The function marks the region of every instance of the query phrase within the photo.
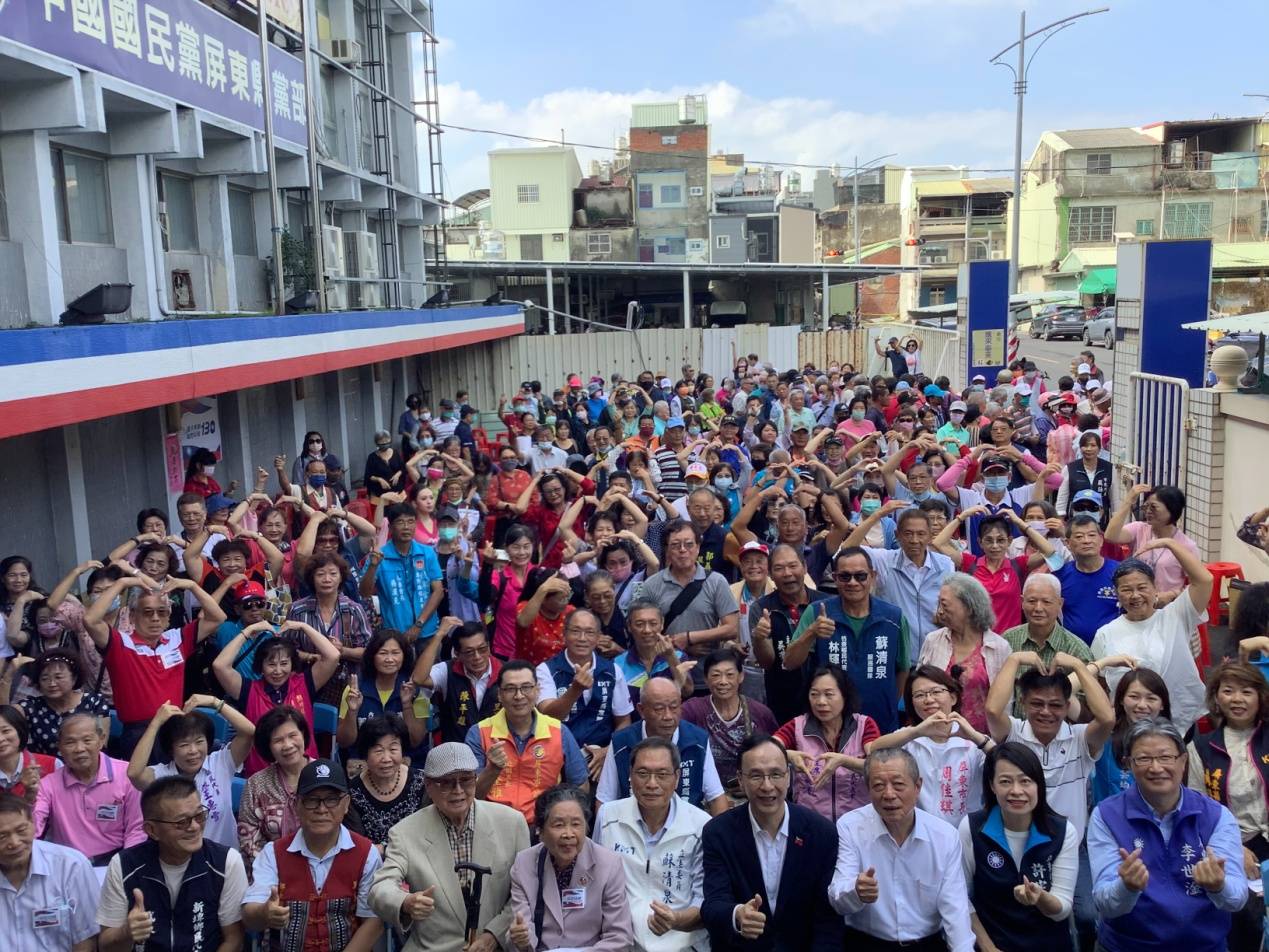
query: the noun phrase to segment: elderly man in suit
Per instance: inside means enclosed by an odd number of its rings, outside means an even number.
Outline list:
[[[829,904],[827,895],[837,855],[837,834],[831,822],[806,808],[786,802],[790,779],[785,747],[772,737],[753,734],[740,746],[738,776],[748,802],[710,820],[703,829],[704,901],[701,912],[714,952],[841,952],[844,926]]]
[[[529,847],[529,831],[523,816],[516,810],[494,802],[474,802],[479,765],[466,743],[450,742],[431,749],[424,766],[425,786],[433,804],[404,819],[390,831],[383,865],[371,886],[370,903],[377,915],[402,929],[408,940],[402,952],[495,952],[512,922],[510,870],[517,853]],[[466,895],[471,893],[475,872],[455,869],[457,863],[474,863],[492,870],[484,879],[474,941],[467,945]]]

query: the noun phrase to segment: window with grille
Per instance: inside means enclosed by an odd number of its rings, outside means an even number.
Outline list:
[[[543,241],[541,235],[521,235],[519,239],[520,259],[524,261],[542,260],[543,256]]]
[[[587,236],[587,254],[611,254],[612,249],[611,244],[611,237],[609,233],[589,233]]]
[[[719,249],[730,249],[731,245],[731,235],[717,235],[715,238],[715,246]]]
[[[1190,238],[1206,238],[1211,236],[1213,202],[1177,202],[1165,207],[1162,237],[1171,239]]]
[[[1114,206],[1080,206],[1071,208],[1068,226],[1068,241],[1073,244],[1080,243],[1103,243],[1112,241],[1114,231],[1115,211]]]
[[[1090,153],[1086,155],[1086,173],[1090,175],[1106,175],[1110,174],[1111,168],[1111,157],[1110,153]]]
[[[653,190],[651,184],[640,184],[638,187],[638,207],[641,209],[649,209],[653,207]]]
[[[678,142],[677,135],[661,135],[661,144],[666,146],[671,145],[677,145]]]
[[[537,203],[539,200],[539,186],[536,184],[522,184],[517,186],[517,199],[518,203]]]
[[[658,205],[662,206],[682,204],[683,200],[682,195],[682,186],[678,185],[661,185]]]
[[[1154,223],[1153,219],[1137,219],[1135,225],[1135,235],[1145,237],[1153,236],[1154,232]]]

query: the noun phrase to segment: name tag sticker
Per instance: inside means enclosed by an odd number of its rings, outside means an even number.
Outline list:
[[[33,912],[33,928],[40,929],[55,928],[61,926],[61,910],[54,908],[38,909]]]
[[[103,804],[96,807],[96,819],[100,822],[113,822],[118,820],[119,812],[119,804]]]
[[[567,888],[561,894],[561,906],[563,910],[569,910],[573,909],[580,910],[585,908],[586,898],[586,888]]]
[[[184,659],[178,650],[174,652],[168,652],[160,655],[160,659],[165,669],[170,669],[180,664]]]

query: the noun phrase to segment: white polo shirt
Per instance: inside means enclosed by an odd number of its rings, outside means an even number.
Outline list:
[[[1065,817],[1076,827],[1079,837],[1083,838],[1088,820],[1087,785],[1094,768],[1094,761],[1089,752],[1086,737],[1088,724],[1072,725],[1064,720],[1055,738],[1046,745],[1037,740],[1028,721],[1010,717],[1011,727],[1007,740],[1024,744],[1038,756],[1044,769],[1047,801],[1051,808]]]

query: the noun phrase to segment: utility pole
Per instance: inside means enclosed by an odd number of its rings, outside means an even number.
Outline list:
[[[266,4],[260,1],[257,5],[258,30],[262,83],[267,174],[270,197],[270,212],[273,253],[273,266],[275,314],[280,315],[285,314],[285,277],[283,273],[282,250],[282,212],[278,184],[273,125],[273,107],[272,86],[269,65],[269,49]]]

